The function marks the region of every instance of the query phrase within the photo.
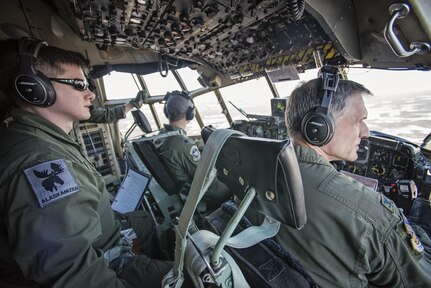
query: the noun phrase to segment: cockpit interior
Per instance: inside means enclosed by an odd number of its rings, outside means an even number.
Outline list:
[[[205,161],[191,185],[178,186],[174,175],[167,173],[152,142],[162,127],[161,112],[165,99],[162,93],[151,94],[144,100],[145,114],[136,110],[124,134],[117,124],[81,123],[72,133],[104,180],[108,191],[115,195],[123,187],[131,184],[125,181],[128,171],[139,171],[137,177],[145,182],[145,190],[136,209],[148,210],[155,224],[160,253],[164,259],[174,260],[174,271],[163,287],[178,287],[178,276],[186,271],[200,287],[242,287],[228,281],[237,268],[218,259],[228,259],[223,249],[231,235],[247,228],[241,217],[249,206],[294,229],[301,229],[307,220],[298,167],[291,163],[293,152],[284,117],[288,95],[280,95],[274,83],[299,79],[301,73],[327,65],[337,66],[342,77],[348,78],[347,70],[352,66],[370,69],[398,71],[421,71],[431,74],[431,0],[127,0],[126,0],[7,0],[0,4],[0,39],[28,37],[41,39],[50,45],[81,53],[87,62],[89,87],[98,95],[93,105],[102,107],[125,103],[130,99],[108,99],[109,86],[103,78],[115,73],[129,73],[139,90],[149,91],[144,75],[156,74],[165,79],[172,76],[180,90],[186,90],[194,100],[213,95],[220,115],[227,119],[229,129],[214,129],[197,109],[196,119],[202,133],[193,136]],[[420,143],[378,131],[371,131],[369,137],[361,142],[355,162],[337,161],[332,163],[336,169],[391,199],[408,214],[415,198],[431,199],[431,133]],[[241,119],[234,119],[220,90],[256,79],[265,79],[271,95],[269,115],[249,114],[231,102],[233,109],[243,115]],[[209,179],[215,177],[214,172],[233,189],[242,202],[231,214],[233,220],[219,221],[212,218],[203,221],[198,203]],[[212,251],[208,252],[197,244],[181,242],[192,234],[199,238],[192,231],[196,227],[215,230],[222,235]],[[263,250],[283,267],[284,254],[275,256],[264,247],[238,252],[232,248],[226,248],[234,257],[245,276],[252,277],[255,267],[239,260]],[[188,89],[179,70],[185,68],[193,71],[200,88]],[[180,267],[184,257],[204,259],[193,267]],[[0,94],[0,117],[6,115],[6,98]],[[265,277],[259,276],[255,287],[271,286]],[[195,247],[191,256],[185,252],[186,244]],[[252,167],[251,157],[260,163],[259,167]],[[282,200],[291,206],[274,205]],[[268,229],[274,229],[274,223],[268,223]],[[233,210],[228,203],[225,211]],[[253,99],[260,95],[249,95]]]

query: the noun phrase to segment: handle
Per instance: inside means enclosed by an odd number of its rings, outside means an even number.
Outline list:
[[[423,42],[412,42],[410,45],[410,50],[406,50],[401,43],[397,37],[393,29],[394,25],[396,19],[401,19],[406,18],[410,11],[409,5],[402,3],[394,3],[389,7],[389,11],[391,15],[390,21],[386,24],[384,31],[384,36],[388,44],[396,55],[400,57],[408,57],[418,53],[424,54],[430,51],[431,47],[429,43]]]

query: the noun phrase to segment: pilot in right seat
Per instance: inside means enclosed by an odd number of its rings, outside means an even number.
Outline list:
[[[320,287],[431,287],[431,260],[430,256],[431,240],[421,228],[408,220],[391,200],[336,170],[329,162],[337,160],[353,161],[357,159],[358,146],[362,138],[368,137],[369,130],[365,122],[368,114],[363,98],[372,93],[361,84],[346,80],[339,80],[338,89],[332,94],[332,101],[323,102],[322,79],[314,79],[300,85],[291,93],[286,110],[286,125],[294,146],[304,186],[304,196],[307,215],[307,224],[299,231],[283,225],[275,237],[282,247],[301,262],[306,270]],[[429,203],[424,204],[415,222],[420,225],[422,219],[429,226],[431,218],[423,219],[424,212],[431,210]],[[248,217],[255,224],[260,224],[263,217],[260,213],[250,210]]]
[[[164,128],[160,132],[165,133],[171,131],[180,131],[181,134],[154,140],[154,143],[157,148],[158,152],[167,168],[172,175],[179,183],[184,184],[188,183],[191,184],[201,156],[200,152],[194,141],[188,137],[185,130],[188,123],[195,118],[195,108],[194,103],[190,96],[185,91],[173,91],[166,94],[165,98],[164,115],[169,119],[169,124],[164,124]],[[207,211],[211,211],[217,208],[230,197],[231,193],[228,187],[216,178],[215,178],[204,197],[207,207]]]

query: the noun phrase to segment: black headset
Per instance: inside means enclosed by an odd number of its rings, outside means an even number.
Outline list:
[[[48,46],[46,42],[37,39],[27,38],[21,38],[18,45],[19,65],[19,70],[13,78],[13,86],[12,88],[19,101],[24,101],[33,105],[43,107],[48,107],[53,105],[56,99],[56,95],[54,87],[46,75],[36,70],[33,65],[33,62],[37,57],[39,51],[42,46]]]
[[[324,65],[319,72],[322,82],[323,97],[320,106],[307,112],[302,121],[301,126],[301,131],[307,142],[316,146],[322,146],[328,144],[333,137],[335,126],[335,122],[333,117],[329,111],[329,106],[331,103],[332,97],[337,89],[339,81],[338,69],[334,66]]]
[[[167,93],[164,98],[165,102],[164,108],[163,110],[165,115],[169,120],[171,115],[170,114],[167,107],[168,99],[172,96],[179,96],[189,100],[190,105],[188,107],[186,113],[186,120],[190,121],[194,119],[195,115],[195,107],[194,103],[192,99],[187,92],[183,91],[179,91],[175,90],[177,91],[169,92]]]

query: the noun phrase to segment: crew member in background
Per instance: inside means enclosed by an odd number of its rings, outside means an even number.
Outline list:
[[[290,95],[286,111],[286,123],[289,134],[293,142],[303,181],[307,221],[306,225],[299,231],[284,225],[276,236],[278,242],[297,259],[301,261],[305,269],[320,287],[416,287],[431,287],[431,267],[430,254],[423,248],[431,245],[429,237],[421,228],[416,226],[416,234],[404,215],[391,200],[336,170],[330,161],[340,160],[353,161],[357,159],[357,152],[361,139],[368,137],[369,130],[366,124],[367,110],[364,104],[363,97],[372,93],[360,84],[347,80],[340,80],[335,94],[329,89],[323,90],[322,78],[318,78],[301,84]],[[257,224],[261,223],[262,215],[253,211],[248,211],[248,217]],[[337,75],[323,70],[322,75]]]
[[[69,134],[74,122],[90,119],[91,102],[96,97],[89,89],[83,70],[82,58],[79,54],[54,47],[47,47],[40,40],[28,39],[0,41],[0,91],[16,102],[18,107],[11,112],[11,119],[0,134],[0,211],[2,218],[0,225],[0,286],[9,287],[160,287],[162,277],[171,269],[171,263],[151,259],[144,255],[133,255],[130,240],[120,234],[120,223],[115,219],[103,178],[89,161],[81,148]]]
[[[188,137],[185,131],[188,123],[195,118],[195,108],[194,103],[190,96],[185,91],[175,91],[166,93],[165,98],[164,114],[169,119],[169,124],[164,124],[164,128],[160,132],[165,133],[171,131],[179,131],[179,135],[176,135],[154,140],[154,143],[157,148],[158,152],[169,171],[178,182],[182,184],[191,184],[201,156],[200,152],[194,141]],[[226,185],[215,178],[203,198],[208,208],[208,212],[217,208],[231,196],[231,192]]]

